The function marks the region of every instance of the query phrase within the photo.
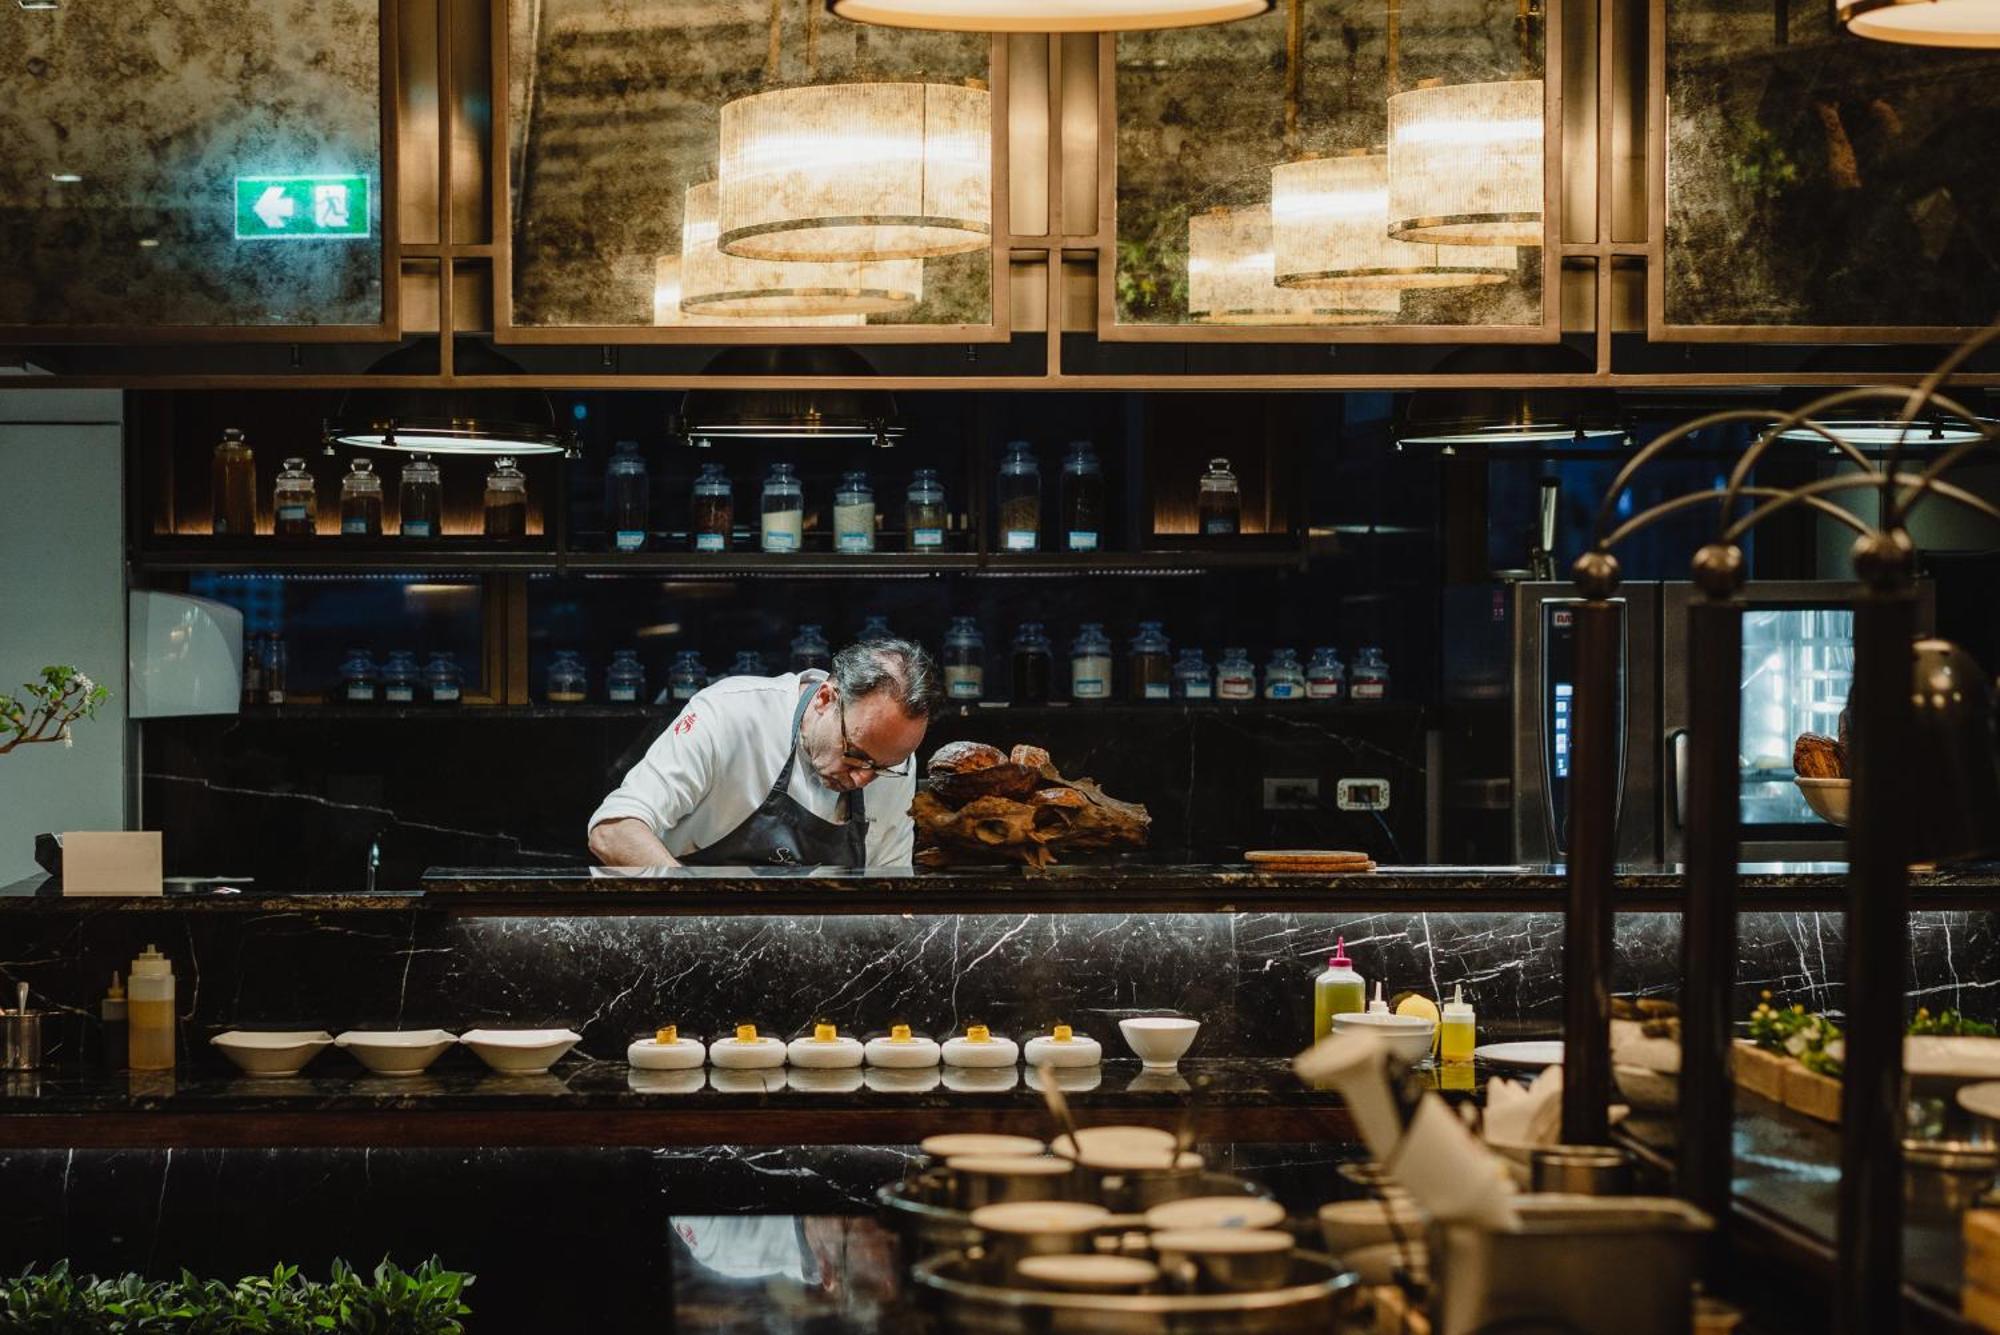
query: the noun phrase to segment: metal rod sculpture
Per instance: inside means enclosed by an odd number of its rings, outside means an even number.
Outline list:
[[[1737,409],[1701,417],[1655,438],[1620,470],[1596,514],[1592,548],[1576,560],[1578,654],[1569,830],[1564,1139],[1602,1140],[1609,1097],[1608,988],[1616,816],[1616,639],[1617,544],[1667,516],[1707,503],[1718,507],[1717,536],[1695,554],[1691,574],[1702,595],[1689,612],[1690,723],[1682,943],[1682,1027],[1677,1190],[1717,1221],[1702,1267],[1708,1284],[1721,1288],[1728,1251],[1733,1090],[1729,1065],[1733,1038],[1739,819],[1743,534],[1778,512],[1803,504],[1858,531],[1853,558],[1864,591],[1855,608],[1855,666],[1850,701],[1852,779],[1846,931],[1847,1028],[1835,1311],[1841,1331],[1878,1332],[1897,1329],[1901,1268],[1901,1128],[1903,1012],[1907,958],[1908,787],[1899,779],[1899,744],[1911,729],[1910,648],[1917,629],[1913,547],[1904,525],[1912,506],[1927,496],[1940,496],[2000,520],[2000,510],[1941,476],[2000,432],[1940,391],[1952,372],[2000,334],[1997,325],[1962,346],[1916,388],[1864,387],[1830,393],[1789,414]],[[1721,488],[1672,498],[1612,529],[1617,503],[1641,468],[1680,442],[1712,427],[1747,423],[1763,428]],[[1782,434],[1817,434],[1862,471],[1782,491],[1747,484],[1756,464]],[[1861,404],[1894,405],[1899,430],[1882,467],[1817,417]],[[1960,420],[1975,434],[1915,473],[1903,470],[1904,444],[1927,411]],[[1871,526],[1828,498],[1861,488],[1881,491],[1880,520]]]

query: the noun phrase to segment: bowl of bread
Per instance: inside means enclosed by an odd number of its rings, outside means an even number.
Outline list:
[[[1844,827],[1848,824],[1851,783],[1847,771],[1847,749],[1844,740],[1809,732],[1800,735],[1795,742],[1793,761],[1795,784],[1815,814],[1832,825]]]
[[[1058,856],[1144,847],[1151,819],[1144,806],[1109,797],[1091,779],[1068,779],[1057,770],[1045,749],[1023,743],[1007,750],[975,741],[958,741],[943,746],[928,762],[926,780],[912,805],[917,865],[936,867],[968,862],[1018,862],[1040,867],[1056,861]]]

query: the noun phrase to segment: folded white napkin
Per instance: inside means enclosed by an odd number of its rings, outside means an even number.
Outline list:
[[[1546,1068],[1525,1086],[1497,1077],[1490,1080],[1487,1087],[1483,1134],[1488,1143],[1517,1146],[1550,1145],[1560,1141],[1561,1118],[1562,1066],[1553,1065]]]

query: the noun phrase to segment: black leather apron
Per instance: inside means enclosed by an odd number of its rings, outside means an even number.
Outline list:
[[[792,723],[787,758],[764,801],[748,818],[711,846],[682,855],[678,861],[688,865],[812,866],[863,867],[866,863],[866,838],[868,822],[861,813],[860,790],[843,793],[840,800],[841,823],[824,820],[789,796],[789,787],[797,759],[803,715],[818,689],[816,684],[801,692]]]

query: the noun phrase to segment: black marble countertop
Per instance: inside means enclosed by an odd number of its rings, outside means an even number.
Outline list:
[[[63,898],[48,877],[32,878],[0,889],[0,911],[252,910],[257,912],[436,911],[471,914],[821,914],[1031,912],[1308,912],[1317,910],[1554,911],[1562,907],[1566,886],[1561,866],[1387,866],[1355,875],[1283,874],[1253,870],[1246,864],[1166,865],[1138,862],[1028,868],[1003,866],[920,872],[891,868],[433,869],[413,888],[367,894],[297,893],[250,884],[155,897]],[[1739,884],[1747,905],[1775,910],[1839,909],[1845,892],[1845,863],[1744,863]],[[1912,874],[1913,909],[1976,909],[2000,886],[2000,864],[1983,863]],[[1677,908],[1682,880],[1678,867],[1619,868],[1620,907],[1637,912]]]

